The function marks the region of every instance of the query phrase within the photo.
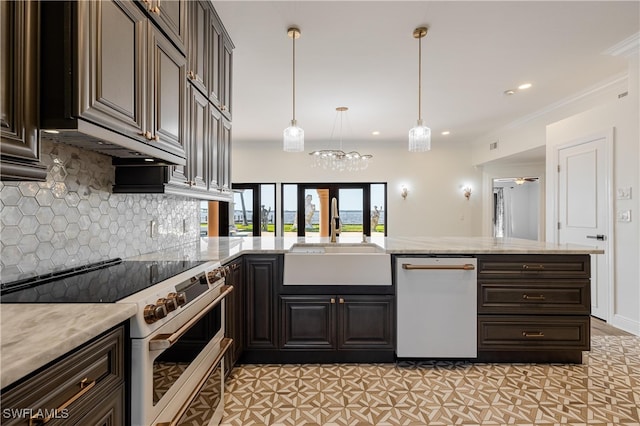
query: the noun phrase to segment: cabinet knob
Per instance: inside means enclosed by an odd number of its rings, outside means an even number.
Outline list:
[[[221,105],[220,109],[222,110],[220,111],[226,111],[227,109],[226,105]]]
[[[330,301],[331,304],[335,304],[335,298],[331,298]]]
[[[195,78],[195,74],[191,69],[188,73],[188,78],[192,80],[196,79]]]
[[[160,140],[160,139],[159,135],[156,134],[153,138],[154,141],[159,142]]]
[[[339,302],[340,304],[344,304],[345,302],[346,301],[342,298],[339,298]]]

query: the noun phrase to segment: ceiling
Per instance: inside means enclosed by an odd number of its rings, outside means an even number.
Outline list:
[[[235,45],[233,71],[233,142],[252,141],[281,142],[283,129],[288,126],[292,117],[292,41],[287,35],[287,28],[295,23],[301,30],[301,38],[296,41],[296,119],[305,132],[306,150],[337,146],[340,135],[346,145],[357,142],[358,149],[369,141],[377,140],[406,146],[408,131],[418,119],[418,41],[411,36],[416,27],[425,25],[430,29],[422,44],[422,113],[425,124],[432,129],[433,146],[479,140],[490,131],[627,71],[627,58],[604,54],[606,50],[640,31],[640,3],[636,1],[509,1],[214,1],[214,5]],[[349,106],[341,133],[339,122],[334,132],[337,106]],[[503,92],[527,81],[532,87],[507,97]],[[440,134],[445,130],[452,132],[448,137]]]

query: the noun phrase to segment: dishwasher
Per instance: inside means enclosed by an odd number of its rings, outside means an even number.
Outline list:
[[[476,259],[471,257],[396,257],[397,309],[397,358],[477,358],[477,302]]]

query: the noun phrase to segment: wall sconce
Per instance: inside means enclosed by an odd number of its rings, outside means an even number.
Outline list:
[[[468,201],[470,198],[472,190],[471,187],[467,186],[462,189],[463,191],[464,196]]]
[[[406,200],[406,198],[408,195],[408,189],[407,187],[403,185],[401,191],[401,195],[404,200]]]

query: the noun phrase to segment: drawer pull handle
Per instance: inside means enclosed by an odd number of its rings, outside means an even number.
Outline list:
[[[523,338],[524,337],[530,338],[529,337],[533,338],[544,337],[544,333],[540,331],[535,332],[531,332],[523,331],[522,334]]]
[[[406,264],[402,264],[402,268],[406,270],[474,270],[475,268],[474,264],[452,265],[422,265]]]
[[[96,384],[95,380],[88,382],[88,378],[84,378],[79,384],[80,390],[70,398],[66,401],[63,404],[47,417],[41,417],[37,414],[29,418],[29,426],[42,425],[46,424],[51,420],[53,415],[61,412],[92,389]]]
[[[542,270],[544,269],[544,265],[538,264],[540,265],[532,265],[524,264],[523,266],[522,264],[522,269],[527,270]]]
[[[545,300],[545,296],[544,295],[532,296],[525,294],[523,294],[522,298],[525,300]]]

